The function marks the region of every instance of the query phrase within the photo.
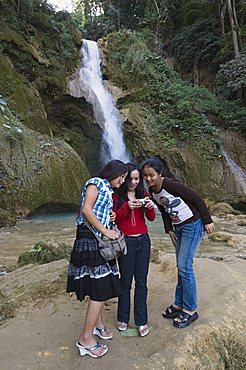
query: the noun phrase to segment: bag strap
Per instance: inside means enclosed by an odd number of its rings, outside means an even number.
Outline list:
[[[105,244],[102,238],[99,237],[94,230],[91,225],[85,217],[83,215],[83,219],[86,226],[90,231],[92,231],[99,243],[99,248],[105,246]],[[115,223],[113,221],[112,225],[116,227],[117,227]]]
[[[102,240],[99,236],[98,236],[94,230],[91,225],[83,215],[83,219],[86,226],[90,231],[92,231],[96,238],[101,244]]]

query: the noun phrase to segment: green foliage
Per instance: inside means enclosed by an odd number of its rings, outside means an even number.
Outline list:
[[[221,109],[219,113],[223,121],[223,126],[230,128],[236,131],[240,131],[241,132],[246,133],[246,108],[242,106],[241,105],[239,101],[235,101],[221,100]]]
[[[206,118],[205,113],[212,112],[215,114],[219,114],[221,107],[219,102],[214,95],[205,88],[194,88],[189,84],[181,80],[180,76],[156,53],[150,51],[140,33],[125,32],[125,33],[110,34],[107,39],[107,45],[109,68],[111,77],[115,83],[121,86],[125,89],[136,89],[136,93],[131,97],[131,101],[141,102],[154,117],[156,122],[152,128],[153,135],[163,141],[167,147],[171,147],[175,145],[174,136],[178,135],[181,139],[196,142],[200,142],[201,136],[204,136],[204,152],[210,157],[219,156],[219,137],[218,132],[210,122]],[[208,151],[208,142],[212,150]]]
[[[156,51],[165,56],[173,55],[178,62],[179,69],[185,73],[185,78],[189,78],[194,70],[198,71],[208,71],[209,77],[209,85],[220,68],[219,66],[231,60],[234,54],[230,23],[227,6],[224,19],[220,16],[221,3],[216,0],[154,0],[147,0],[143,1],[135,0],[126,1],[122,0],[83,0],[78,2],[83,5],[84,12],[82,29],[84,34],[88,37],[96,39],[113,31],[137,31],[148,37],[148,48],[152,51]],[[121,62],[121,72],[137,72],[136,77],[138,84],[144,74],[140,68],[145,68],[148,58],[144,58],[142,50],[134,51],[135,57],[131,68],[127,60]],[[236,4],[236,10],[242,44],[245,45],[246,37],[246,11],[245,1],[239,0]],[[237,98],[234,88],[239,82],[240,78],[234,83],[229,83],[224,92],[224,97]],[[128,51],[132,51],[133,47],[129,45]],[[136,63],[139,63],[140,69],[136,68]],[[206,81],[204,74],[201,82]],[[224,32],[222,35],[222,20]],[[119,44],[119,49],[123,48]]]
[[[138,38],[136,34],[124,32],[122,33],[114,33],[110,35],[108,39],[109,41],[109,50],[113,52],[111,55],[111,61],[110,65],[113,69],[114,80],[118,81],[120,85],[125,84],[130,87],[132,81],[134,86],[143,79],[145,72],[145,68],[147,67],[147,62],[148,50],[146,44],[143,42],[138,42]],[[138,44],[138,48],[136,50],[136,43]],[[132,75],[134,75],[134,80],[132,80]]]
[[[2,55],[7,57],[12,63],[16,71],[25,76],[39,91],[42,95],[53,99],[55,94],[61,94],[66,92],[67,84],[67,78],[69,78],[76,68],[79,60],[79,45],[81,41],[81,35],[73,19],[69,13],[65,12],[55,12],[50,4],[43,0],[22,0],[18,2],[11,0],[9,2],[2,0],[0,6],[3,11],[0,17],[0,26],[2,31],[0,34],[0,46]]]
[[[239,56],[220,66],[220,70],[217,74],[216,79],[217,92],[225,98],[230,99],[234,99],[238,97],[238,93],[245,91],[246,94],[246,50],[244,50]]]
[[[156,0],[155,2],[151,0],[147,0],[145,1],[145,5],[144,16],[141,18],[140,23],[141,29],[146,27],[147,28],[148,28],[157,35],[160,36],[166,27],[168,20],[170,16],[170,2],[167,0]]]
[[[100,38],[104,35],[110,32],[117,31],[120,29],[120,16],[119,11],[111,2],[98,0],[94,1],[88,0],[78,0],[74,2],[76,6],[74,13],[76,23],[81,30],[85,38],[93,40],[96,40]]]
[[[112,0],[111,3],[114,7],[114,8],[118,10],[120,19],[120,26],[123,26],[125,30],[126,29],[136,30],[139,29],[140,19],[144,16],[145,6],[145,2],[141,0],[127,0],[129,1],[121,0]]]
[[[196,0],[184,0],[182,1],[181,10],[184,27],[185,26],[189,25],[195,22],[199,19],[206,19],[210,17],[213,13],[214,9],[214,5],[215,1],[207,0],[198,1]]]
[[[173,41],[173,50],[174,54],[177,59],[184,67],[192,69],[195,61],[201,66],[209,66],[210,70],[213,66],[217,68],[217,64],[214,66],[213,61],[216,57],[219,49],[221,40],[220,37],[220,26],[218,20],[212,17],[208,19],[203,19],[195,21],[192,25],[184,28],[174,36]]]
[[[226,127],[229,127],[237,131],[246,132],[246,109],[245,105],[246,97],[246,50],[243,50],[239,56],[234,58],[228,62],[220,66],[220,70],[218,72],[216,76],[215,85],[215,90],[218,96],[219,96],[223,99],[222,102],[224,101],[223,108],[220,113]]]
[[[17,24],[20,20],[23,22],[27,22],[36,14],[40,14],[42,13],[46,15],[54,13],[52,6],[45,0],[18,0],[20,1],[12,0],[1,0],[0,5],[0,12],[1,16],[0,18],[4,18],[8,23]]]
[[[68,259],[70,255],[71,251],[71,246],[69,246],[64,243],[58,243],[58,245],[52,245],[52,242],[45,242],[39,241],[41,242],[36,243],[32,249],[32,250],[28,252],[24,252],[19,255],[18,261],[18,265],[21,266],[28,264],[34,263],[35,264],[43,264],[62,259]]]

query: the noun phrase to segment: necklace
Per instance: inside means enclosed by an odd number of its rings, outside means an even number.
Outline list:
[[[136,200],[135,191],[129,191],[128,189],[127,196],[128,194],[128,198],[131,202],[132,201]]]
[[[132,201],[136,200],[135,191],[136,190],[130,191],[128,189],[127,196],[128,194],[128,198],[131,202]],[[134,210],[133,208],[131,211],[131,220],[132,226],[136,226],[136,222]]]

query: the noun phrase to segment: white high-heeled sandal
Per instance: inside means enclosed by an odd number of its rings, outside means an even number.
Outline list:
[[[79,349],[80,355],[80,356],[84,356],[88,354],[90,356],[94,358],[102,357],[104,355],[108,352],[108,346],[104,345],[101,344],[97,342],[96,345],[95,345],[91,347],[85,347],[80,344],[78,340],[76,343],[77,348]],[[101,347],[105,349],[104,350],[100,355],[98,355],[92,352],[93,351]]]
[[[113,338],[113,334],[106,336],[101,333],[107,333],[105,332],[109,333],[109,330],[105,327],[101,329],[100,329],[96,327],[94,327],[93,331],[93,335],[97,335],[99,338],[103,339],[108,340]]]

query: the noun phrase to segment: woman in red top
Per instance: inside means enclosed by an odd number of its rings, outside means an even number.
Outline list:
[[[118,303],[117,317],[118,321],[117,326],[121,332],[127,329],[130,316],[130,294],[133,276],[135,280],[134,307],[134,318],[140,337],[149,334],[147,304],[147,276],[149,267],[150,249],[150,240],[147,227],[145,221],[145,214],[149,221],[153,221],[156,216],[154,208],[154,204],[150,199],[147,192],[144,191],[143,177],[139,167],[133,163],[127,163],[128,174],[123,185],[113,195],[113,210],[116,214],[116,222],[120,230],[125,233],[128,250],[127,255],[123,255],[118,259],[121,278],[120,278],[122,294],[119,298]]]

